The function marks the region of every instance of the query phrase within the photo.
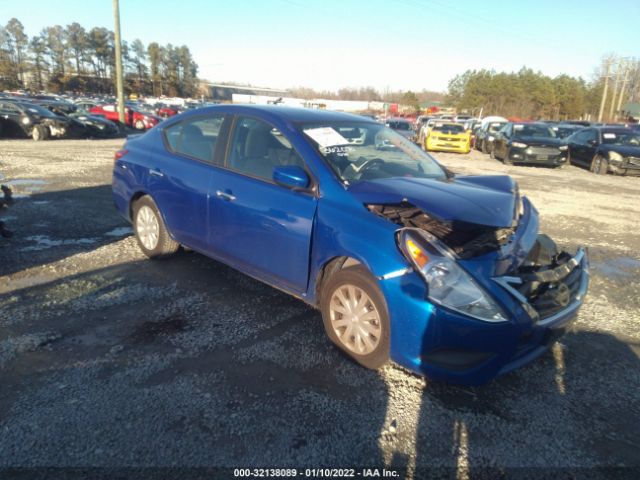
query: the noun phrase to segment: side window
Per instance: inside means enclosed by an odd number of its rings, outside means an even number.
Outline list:
[[[208,117],[197,117],[192,119],[188,119],[170,126],[164,130],[164,135],[170,151],[211,163],[213,162],[213,156],[218,136],[222,125],[224,121],[224,115],[217,115]]]
[[[597,133],[594,129],[590,129],[577,133],[575,139],[576,143],[583,145],[586,145],[589,141],[598,139],[597,138]]]
[[[304,168],[304,162],[281,132],[263,121],[251,118],[238,117],[234,131],[229,156],[229,168],[248,175],[271,181],[274,167],[282,165],[297,165]]]

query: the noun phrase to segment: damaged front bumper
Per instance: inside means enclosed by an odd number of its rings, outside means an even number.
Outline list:
[[[588,288],[589,279],[587,250],[580,248],[574,256],[555,250],[555,245],[547,236],[537,234],[538,227],[537,214],[529,203],[525,202],[524,214],[511,242],[499,251],[459,261],[499,304],[508,315],[508,321],[492,323],[481,321],[448,309],[429,301],[427,284],[419,274],[412,269],[379,277],[379,284],[388,300],[388,306],[393,325],[391,336],[391,357],[395,362],[416,373],[447,382],[474,385],[486,383],[498,375],[511,371],[539,357],[563,334],[582,304]],[[552,245],[545,249],[545,240]]]

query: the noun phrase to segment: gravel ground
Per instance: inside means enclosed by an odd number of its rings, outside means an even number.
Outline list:
[[[0,171],[16,193],[15,205],[0,214],[15,236],[0,243],[0,467],[173,467],[322,467],[398,467],[415,479],[434,471],[453,478],[476,478],[481,472],[552,474],[543,467],[562,468],[564,475],[609,477],[612,467],[640,467],[640,232],[640,179],[595,175],[575,167],[557,169],[505,166],[477,152],[467,155],[438,154],[438,158],[456,173],[511,174],[541,213],[542,229],[567,249],[588,245],[592,262],[592,281],[589,295],[574,328],[539,361],[477,389],[435,384],[392,365],[379,372],[367,371],[345,358],[325,338],[319,313],[299,301],[201,255],[188,252],[158,263],[146,260],[137,247],[128,225],[115,213],[110,196],[112,156],[123,140],[85,141],[0,141]]]

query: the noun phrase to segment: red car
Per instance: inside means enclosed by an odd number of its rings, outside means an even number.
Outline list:
[[[161,119],[156,116],[144,113],[127,106],[125,106],[125,124],[130,127],[140,130],[146,130],[160,123]],[[97,105],[90,109],[90,113],[98,115],[102,115],[108,119],[115,122],[119,122],[119,116],[117,106],[114,104],[109,104],[105,105]]]
[[[157,115],[165,119],[173,116],[179,114],[178,110],[173,107],[167,106],[160,106],[157,110]]]

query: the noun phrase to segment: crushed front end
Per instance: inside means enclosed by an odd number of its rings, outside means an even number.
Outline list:
[[[549,237],[538,233],[538,213],[529,201],[518,197],[518,208],[511,226],[500,227],[476,225],[467,222],[441,221],[412,205],[365,205],[372,212],[403,227],[397,232],[408,232],[426,258],[424,269],[415,264],[405,274],[384,279],[381,283],[394,322],[391,336],[392,354],[394,361],[415,372],[448,382],[472,385],[486,383],[496,376],[522,366],[540,356],[564,333],[583,302],[589,282],[587,251],[581,247],[574,255],[560,251]],[[457,293],[459,305],[434,297],[436,276],[428,269],[440,252],[464,272],[464,278],[451,284],[451,291],[459,285],[470,300],[464,305],[464,297]],[[488,299],[471,308],[477,295],[474,288]]]

